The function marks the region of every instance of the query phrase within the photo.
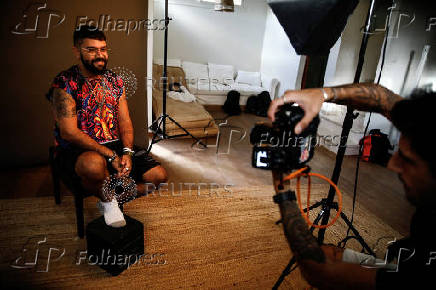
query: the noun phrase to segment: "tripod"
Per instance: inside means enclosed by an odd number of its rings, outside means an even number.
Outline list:
[[[196,142],[193,144],[197,143],[201,145],[205,148],[208,147],[199,139],[193,135],[176,121],[176,120],[167,114],[166,108],[167,102],[167,94],[168,80],[167,69],[168,33],[168,29],[169,21],[171,20],[168,16],[168,0],[165,0],[165,21],[164,44],[164,59],[163,70],[162,83],[163,87],[162,94],[163,98],[162,105],[162,114],[153,122],[149,128],[153,132],[153,136],[150,144],[147,150],[147,155],[151,150],[153,145],[163,140],[170,139],[174,139],[180,137],[189,136],[193,138]],[[166,125],[167,119],[185,132],[183,134],[171,135],[166,134]]]
[[[334,184],[337,184],[339,179],[349,134],[352,127],[354,119],[359,115],[354,113],[352,108],[348,106],[345,118],[342,126],[341,139],[336,158],[335,165],[331,179]],[[336,192],[334,187],[330,186],[327,198],[325,198],[306,209],[304,209],[304,212],[320,207],[321,209],[314,221],[310,229],[311,234],[315,229],[313,225],[318,225],[320,221],[322,225],[327,225],[330,217],[330,211],[333,209],[338,211],[338,206],[337,202],[334,202],[335,192]],[[359,83],[364,61],[370,30],[372,14],[373,14],[375,4],[375,0],[371,0],[371,2],[365,23],[365,27],[361,44],[358,63],[354,78],[354,83]],[[356,239],[369,254],[375,256],[375,252],[371,249],[345,214],[341,211],[340,216],[354,235]],[[295,255],[285,268],[272,289],[278,289],[284,279],[296,267],[292,268],[296,261]],[[322,244],[324,240],[326,228],[320,228],[317,237],[318,244]]]

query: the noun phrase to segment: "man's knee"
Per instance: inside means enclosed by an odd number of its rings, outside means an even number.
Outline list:
[[[154,167],[142,175],[142,178],[145,183],[152,183],[157,187],[162,183],[166,183],[168,180],[168,176],[166,171],[161,165]]]
[[[88,151],[81,154],[78,158],[75,167],[76,172],[80,177],[93,180],[102,180],[106,178],[106,161],[103,156],[96,152],[92,151]]]

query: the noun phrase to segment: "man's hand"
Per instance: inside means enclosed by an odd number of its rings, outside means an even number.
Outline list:
[[[122,175],[123,167],[121,163],[121,160],[119,156],[116,156],[114,160],[110,163],[113,168],[118,172],[117,177],[121,177]]]
[[[336,262],[341,262],[342,260],[344,249],[331,245],[322,245],[321,248],[323,250],[324,254],[329,261]]]
[[[130,155],[126,154],[124,154],[123,156],[122,154],[121,160],[122,172],[121,170],[120,176],[128,176],[130,173],[132,169],[132,159]]]
[[[295,126],[295,133],[300,134],[318,114],[324,101],[323,93],[321,89],[307,89],[298,91],[292,90],[286,91],[283,97],[278,99],[273,100],[270,105],[268,112],[268,116],[274,123],[275,119],[275,114],[280,106],[281,106],[285,103],[296,103],[304,110],[305,114],[301,121]]]

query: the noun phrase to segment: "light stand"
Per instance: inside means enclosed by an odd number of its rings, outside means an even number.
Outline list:
[[[336,158],[335,165],[331,179],[335,185],[339,180],[349,134],[352,127],[354,119],[358,117],[358,113],[355,114],[352,107],[347,106],[347,110],[342,127],[341,139]],[[359,83],[364,62],[365,54],[370,32],[371,20],[375,4],[375,0],[371,0],[370,6],[366,20],[362,41],[359,53],[359,59],[353,83]],[[317,218],[322,217],[321,225],[325,225],[328,223],[330,215],[330,210],[333,209],[338,210],[337,203],[333,201],[335,196],[335,187],[330,186],[328,197],[320,202],[316,203],[314,206],[309,208],[310,209],[320,206],[322,206],[322,210],[319,214]],[[374,253],[359,234],[345,214],[341,211],[341,217],[356,237],[365,250],[372,255],[374,255]],[[318,231],[318,242],[321,244],[324,240],[325,228],[323,228]]]
[[[163,87],[162,94],[163,98],[162,103],[162,114],[153,122],[149,128],[153,133],[152,140],[147,150],[147,154],[151,151],[153,144],[157,143],[163,140],[170,139],[174,139],[180,137],[189,136],[193,138],[197,143],[201,145],[205,148],[208,146],[201,142],[201,140],[194,136],[176,121],[172,117],[168,115],[166,110],[167,100],[167,88],[168,84],[167,67],[168,36],[168,29],[169,21],[171,20],[168,16],[168,0],[165,0],[165,20],[164,43],[164,57],[163,72],[162,81]],[[167,118],[169,120],[186,133],[182,134],[172,135],[167,135],[166,130],[166,122]]]
[[[343,161],[346,149],[347,140],[355,118],[357,118],[358,114],[353,112],[353,108],[347,105],[347,110],[342,127],[340,147],[338,149],[335,165],[331,179],[334,184],[337,184],[340,176]],[[334,187],[330,186],[329,192],[327,198],[321,200],[308,208],[310,210],[320,207],[322,208],[312,224],[317,225],[321,220],[321,225],[327,225],[329,221],[331,209],[338,210],[338,204],[334,200],[336,191]],[[371,0],[370,6],[366,20],[359,55],[358,63],[354,79],[354,83],[359,83],[364,61],[369,35],[372,15],[374,11],[375,0]],[[340,215],[341,219],[345,222],[354,235],[356,239],[369,254],[375,256],[375,252],[371,249],[345,214],[341,211]],[[294,268],[292,267],[296,261],[295,255],[285,268],[272,289],[277,289],[286,277]],[[317,240],[320,245],[324,242],[326,228],[319,228]],[[311,232],[315,231],[313,226],[310,229]],[[303,212],[307,212],[306,208]]]

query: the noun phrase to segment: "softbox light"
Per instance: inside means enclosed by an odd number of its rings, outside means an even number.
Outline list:
[[[358,4],[358,0],[267,0],[268,4],[282,26],[297,54],[304,55],[323,55],[328,54],[331,48],[336,42],[345,27],[348,18]]]

